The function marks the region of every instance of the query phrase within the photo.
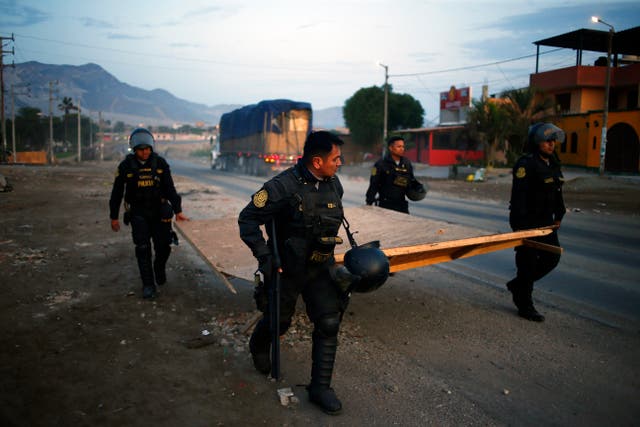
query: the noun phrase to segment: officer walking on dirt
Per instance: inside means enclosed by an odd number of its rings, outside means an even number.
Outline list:
[[[550,123],[536,123],[529,128],[526,154],[517,161],[513,169],[513,182],[511,195],[509,223],[513,231],[549,226],[556,226],[551,234],[532,239],[539,242],[559,247],[557,230],[566,211],[563,199],[562,188],[564,180],[555,150],[555,144],[564,142],[565,131]],[[540,322],[544,321],[544,316],[535,309],[532,299],[533,285],[556,267],[560,259],[559,254],[525,246],[520,246],[515,249],[515,259],[517,270],[517,276],[506,284],[512,295],[519,315],[528,320]]]
[[[298,163],[265,183],[261,189],[252,196],[252,200],[241,212],[238,220],[241,238],[249,247],[259,263],[259,269],[264,275],[267,289],[272,285],[274,276],[279,270],[281,287],[279,332],[282,336],[290,326],[298,296],[302,294],[308,317],[314,325],[312,337],[312,360],[311,381],[307,388],[310,401],[331,415],[341,412],[342,404],[330,386],[336,353],[341,316],[346,304],[343,293],[332,279],[331,269],[335,267],[334,246],[342,242],[338,234],[343,216],[342,202],[343,188],[336,174],[341,162],[341,148],[343,141],[329,132],[319,131],[309,134],[305,142],[303,156]],[[266,375],[271,371],[270,348],[271,342],[269,321],[270,314],[264,293],[268,291],[259,285],[255,295],[257,306],[265,314],[257,324],[250,339],[250,348],[255,368]],[[281,260],[281,265],[277,265],[273,245],[274,239],[277,243],[277,253]],[[259,227],[264,224],[270,241],[266,242]]]
[[[399,136],[392,136],[387,141],[388,153],[374,164],[371,172],[369,188],[366,193],[366,204],[371,205],[375,203],[381,207],[409,214],[408,205],[405,196],[414,201],[422,200],[426,194],[425,188],[414,176],[412,164],[404,155],[405,149],[405,140]],[[380,196],[376,200],[376,195]]]
[[[142,296],[146,299],[155,297],[156,292],[156,284],[161,285],[166,282],[165,266],[171,252],[170,243],[177,239],[171,227],[171,221],[174,212],[178,221],[189,219],[182,213],[181,196],[177,194],[171,175],[169,166],[165,159],[154,152],[154,139],[150,131],[144,128],[137,128],[130,134],[129,143],[132,153],[127,155],[125,159],[119,164],[114,181],[109,204],[110,210],[111,227],[114,232],[120,231],[119,210],[124,195],[125,208],[124,221],[125,225],[131,224],[133,241],[135,245],[135,252],[143,285]],[[155,257],[152,263],[152,240]]]

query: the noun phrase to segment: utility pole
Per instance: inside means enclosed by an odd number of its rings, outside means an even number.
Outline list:
[[[379,65],[385,69],[384,97],[384,108],[383,129],[383,148],[387,138],[388,118],[388,65],[380,63]]]
[[[11,87],[11,104],[12,126],[12,155],[13,163],[17,162],[16,140],[15,129],[15,111],[14,107],[15,101],[15,97],[16,93],[14,92],[14,88],[24,86],[24,84],[20,84],[16,85],[12,84]],[[29,95],[30,91],[25,92],[27,93],[17,93],[20,95]]]
[[[89,137],[90,141],[89,142],[89,146],[92,151],[93,147],[93,129],[91,113],[90,109],[88,113],[89,123]]]
[[[594,16],[590,19],[595,23],[601,23],[609,27],[608,38],[607,65],[605,81],[605,90],[603,112],[603,122],[601,130],[601,143],[600,152],[599,175],[604,175],[605,169],[606,148],[607,142],[607,134],[608,118],[611,70],[611,61],[613,37],[615,33],[615,27],[596,16]]]
[[[102,133],[102,115],[100,110],[98,114],[99,136],[100,160],[102,161],[103,159],[103,145],[104,137]]]
[[[5,91],[4,86],[4,75],[3,71],[6,66],[3,62],[3,58],[5,54],[14,54],[14,48],[12,47],[10,52],[4,50],[5,46],[4,41],[9,39],[12,43],[14,40],[13,33],[10,37],[0,37],[0,105],[1,125],[2,137],[3,149],[0,155],[0,160],[4,161],[6,160],[7,148],[6,123],[5,118],[5,110],[4,95]],[[12,63],[11,67],[15,67]]]
[[[53,156],[53,146],[54,142],[53,135],[53,91],[54,93],[53,86],[54,84],[58,85],[58,81],[49,81],[49,133],[48,156],[49,164],[53,164],[54,159]]]
[[[81,113],[80,102],[80,98],[78,98],[77,103],[77,107],[78,115],[77,120],[78,124],[77,143],[77,151],[78,149],[77,159],[78,163],[81,162]]]

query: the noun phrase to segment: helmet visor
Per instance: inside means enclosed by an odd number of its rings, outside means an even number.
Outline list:
[[[551,124],[546,124],[538,130],[538,135],[537,139],[538,143],[549,141],[554,141],[558,143],[563,143],[565,139],[565,134],[563,130],[556,126]]]
[[[143,146],[153,147],[154,142],[153,137],[149,134],[145,132],[137,132],[131,136],[130,144],[134,149]]]

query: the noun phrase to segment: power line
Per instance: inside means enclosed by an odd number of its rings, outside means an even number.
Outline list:
[[[15,34],[16,37],[19,37],[69,46],[72,46],[98,50],[109,51],[116,53],[155,58],[160,58],[169,59],[173,61],[177,60],[198,63],[219,65],[224,66],[243,67],[253,69],[259,66],[261,69],[265,69],[290,71],[333,72],[331,71],[323,71],[312,65],[308,68],[300,67],[281,66],[268,64],[252,64],[237,62],[230,62],[208,59],[184,57],[164,54],[149,53],[119,49],[101,46],[94,46],[86,44],[64,41],[20,34]]]
[[[405,74],[396,74],[388,76],[390,77],[411,77],[429,75],[450,72],[462,71],[474,69],[487,67],[504,63],[517,61],[523,59],[534,57],[538,54],[531,54],[514,58],[488,63],[475,65],[456,68],[425,72]],[[563,48],[558,48],[543,52],[540,52],[539,55],[543,55],[561,50]]]

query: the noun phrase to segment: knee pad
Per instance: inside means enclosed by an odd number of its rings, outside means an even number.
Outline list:
[[[337,336],[339,330],[340,322],[340,317],[339,313],[333,313],[322,316],[315,321],[315,330],[321,337],[326,338],[333,337]]]

